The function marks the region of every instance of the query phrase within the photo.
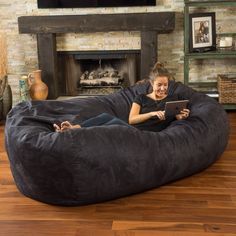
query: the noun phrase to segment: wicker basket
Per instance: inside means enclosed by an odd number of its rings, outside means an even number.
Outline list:
[[[218,75],[218,86],[219,98],[219,102],[225,104],[236,104],[236,74],[231,74],[227,75],[222,74]]]

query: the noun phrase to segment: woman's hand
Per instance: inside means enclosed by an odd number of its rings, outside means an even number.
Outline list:
[[[183,109],[180,114],[178,114],[176,115],[176,119],[179,120],[187,119],[189,117],[190,111],[189,109]]]
[[[154,111],[156,112],[151,112],[152,117],[153,116],[157,116],[160,120],[165,120],[165,111]]]

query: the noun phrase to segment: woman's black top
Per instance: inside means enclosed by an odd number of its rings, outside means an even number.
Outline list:
[[[165,109],[165,103],[169,101],[173,101],[178,100],[180,99],[176,96],[168,96],[165,98],[161,100],[154,100],[146,95],[145,94],[141,94],[137,96],[136,96],[133,102],[139,104],[141,107],[140,114],[142,114],[154,111],[160,111],[158,110],[164,111]],[[166,119],[165,120],[161,120],[156,116],[154,116],[146,121],[138,124],[135,124],[134,127],[135,127],[142,130],[152,131],[157,132],[162,130],[166,128],[175,118],[174,116],[170,117],[166,117]]]

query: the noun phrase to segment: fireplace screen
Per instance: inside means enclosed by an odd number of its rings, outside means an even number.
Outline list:
[[[104,66],[102,66],[102,61],[100,58],[99,62],[99,66],[91,71],[87,70],[80,76],[78,85],[80,86],[78,87],[85,86],[118,86],[123,84],[124,78],[125,75],[120,71],[116,70],[112,65],[108,64]]]
[[[112,93],[122,88],[132,85],[139,80],[140,74],[140,51],[128,50],[130,51],[108,51],[98,52],[100,51],[92,52],[60,52],[58,58],[58,65],[59,70],[58,78],[59,76],[61,95],[103,95]]]

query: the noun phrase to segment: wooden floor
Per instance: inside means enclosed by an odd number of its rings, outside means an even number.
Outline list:
[[[3,134],[4,130],[4,126],[0,125],[0,236],[56,235],[99,236],[151,236],[155,235],[168,236],[190,236],[207,235],[211,236],[236,235],[236,112],[228,113],[231,125],[230,141],[226,150],[219,161],[203,172],[193,176],[153,190],[140,194],[100,204],[91,205],[80,207],[62,207],[47,205],[25,197],[17,189],[15,185],[10,171],[8,159],[5,151]]]

